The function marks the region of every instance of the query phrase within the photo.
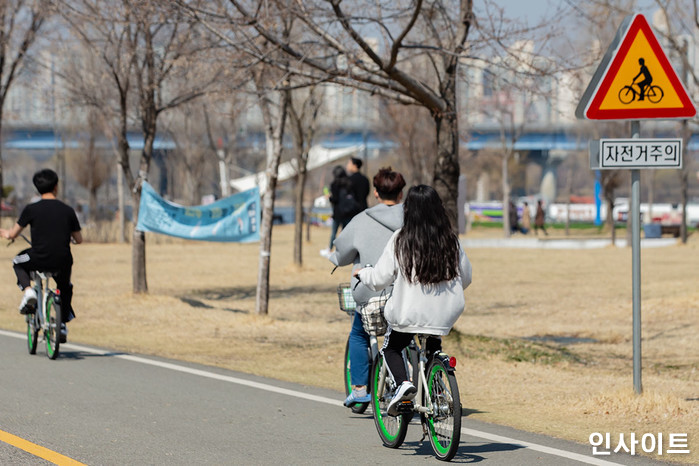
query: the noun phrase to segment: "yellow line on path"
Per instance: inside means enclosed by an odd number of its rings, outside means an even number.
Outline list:
[[[85,465],[82,463],[43,447],[6,432],[0,430],[0,441],[1,441],[22,450],[60,466],[74,466]]]

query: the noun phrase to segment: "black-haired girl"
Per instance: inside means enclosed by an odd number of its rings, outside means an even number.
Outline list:
[[[460,245],[458,237],[452,228],[439,195],[432,187],[424,185],[411,187],[404,202],[404,226],[394,233],[374,267],[366,267],[356,273],[361,281],[371,289],[378,290],[394,284],[393,292],[385,307],[384,313],[389,326],[382,350],[387,366],[398,387],[395,395],[388,407],[388,414],[395,415],[398,402],[413,399],[417,390],[408,379],[401,353],[416,333],[436,336],[427,340],[427,351],[432,352],[441,349],[441,336],[448,333],[464,309],[464,289],[471,283],[472,275],[471,264]]]

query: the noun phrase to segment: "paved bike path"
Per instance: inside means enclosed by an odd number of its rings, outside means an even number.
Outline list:
[[[404,446],[396,450],[382,447],[370,415],[352,415],[340,402],[342,395],[337,392],[261,378],[222,369],[149,357],[118,353],[72,344],[62,345],[59,360],[49,361],[40,345],[37,355],[28,356],[24,335],[0,330],[0,464],[50,464],[27,451],[32,444],[64,458],[91,465],[132,464],[367,464],[371,463],[408,464],[434,460],[429,443],[421,443],[421,426],[414,421],[410,426]],[[464,418],[462,440],[454,463],[485,462],[490,465],[535,464],[547,465],[610,464],[646,465],[661,464],[644,458],[627,456],[593,457],[589,447]],[[17,443],[7,438],[20,438],[26,443]]]

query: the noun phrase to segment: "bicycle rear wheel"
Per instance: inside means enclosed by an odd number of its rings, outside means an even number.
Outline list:
[[[48,324],[46,339],[46,347],[47,355],[50,359],[54,360],[59,356],[61,322],[61,309],[60,304],[55,301],[55,297],[53,293],[50,293],[48,298],[46,301],[46,321]]]
[[[350,371],[351,367],[350,356],[350,351],[349,349],[350,345],[349,336],[345,347],[344,365],[344,374],[345,394],[346,398],[350,394],[352,389],[351,380],[351,375]],[[364,413],[370,403],[356,403],[351,407],[352,413],[360,414]],[[367,385],[367,391],[369,388]]]
[[[663,98],[664,94],[663,89],[658,86],[652,85],[654,86],[650,86],[646,95],[647,99],[652,103],[658,103]]]
[[[453,373],[443,360],[435,357],[429,367],[427,380],[428,390],[427,397],[433,412],[427,419],[429,439],[437,458],[444,461],[450,461],[457,452],[460,440],[462,412],[458,387],[456,379]]]
[[[389,416],[387,412],[387,407],[395,391],[395,384],[391,377],[383,370],[384,360],[382,356],[378,356],[373,365],[371,381],[371,399],[374,421],[380,437],[384,445],[390,448],[397,448],[401,446],[405,439],[407,432],[408,425],[412,417],[413,413],[405,414],[400,414],[397,416]],[[383,371],[385,374],[384,381],[381,383],[381,377]]]
[[[36,354],[38,341],[39,331],[40,326],[38,317],[38,313],[34,312],[36,313],[26,315],[27,327],[27,340],[28,350],[29,354]]]

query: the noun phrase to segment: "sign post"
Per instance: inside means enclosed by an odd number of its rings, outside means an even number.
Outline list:
[[[636,168],[631,170],[631,210],[628,215],[632,215],[631,219],[632,265],[632,293],[633,309],[632,313],[633,331],[633,377],[634,391],[638,394],[642,393],[641,366],[641,290],[640,219],[640,169]],[[632,138],[640,138],[640,121],[631,121],[631,128]]]
[[[631,120],[631,139],[601,139],[598,146],[590,145],[591,168],[601,170],[608,169],[631,169],[631,203],[630,207],[632,260],[633,376],[634,391],[638,394],[642,393],[641,360],[641,265],[640,242],[640,169],[665,168],[682,168],[682,139],[640,139],[640,119],[691,119],[696,113],[696,109],[662,49],[653,32],[643,15],[634,15],[624,19],[576,109],[576,115],[579,119],[602,120]]]

